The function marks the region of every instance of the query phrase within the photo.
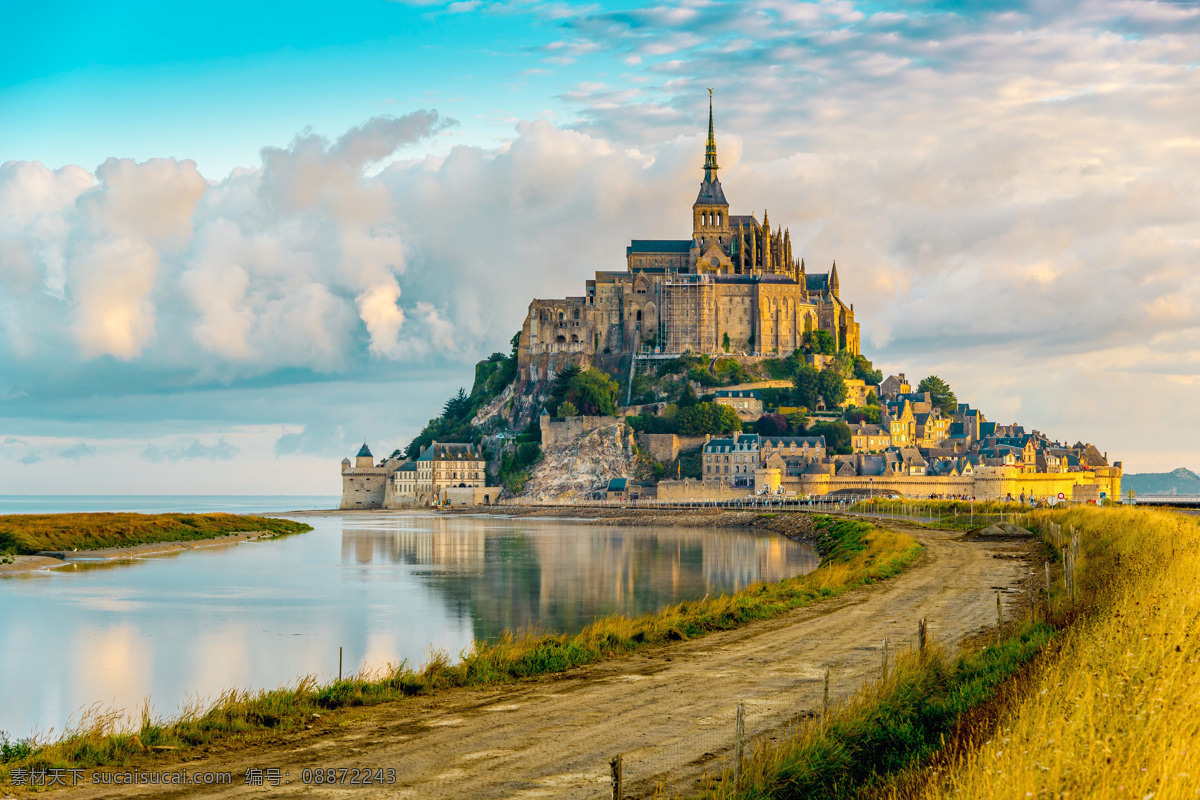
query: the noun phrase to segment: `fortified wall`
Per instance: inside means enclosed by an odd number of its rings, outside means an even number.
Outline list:
[[[617,424],[624,424],[624,420],[618,417],[578,416],[560,420],[552,418],[548,415],[543,415],[540,419],[540,424],[543,450],[568,444],[597,429]]]

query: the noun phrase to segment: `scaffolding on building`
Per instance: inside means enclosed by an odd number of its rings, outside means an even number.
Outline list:
[[[715,352],[717,347],[713,315],[714,284],[711,275],[676,275],[670,280],[659,283],[659,340],[661,354],[673,356],[689,352],[697,354]]]

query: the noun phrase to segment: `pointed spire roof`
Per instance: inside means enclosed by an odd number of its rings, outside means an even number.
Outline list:
[[[368,447],[366,443],[364,442],[357,455],[357,457],[372,457],[372,454]]]
[[[704,178],[695,205],[728,205],[720,183],[716,175],[718,168],[714,133],[712,103],[712,90],[709,88],[710,100],[708,136],[706,146],[704,169]]]
[[[712,99],[712,89],[709,89],[709,97],[710,101],[708,135],[706,147],[705,161],[704,165],[706,182],[713,180],[712,172],[718,169],[714,133]]]

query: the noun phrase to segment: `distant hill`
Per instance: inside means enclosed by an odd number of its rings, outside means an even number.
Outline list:
[[[1200,476],[1185,468],[1180,468],[1168,473],[1154,473],[1126,474],[1122,476],[1122,492],[1133,490],[1139,495],[1144,494],[1200,495]]]

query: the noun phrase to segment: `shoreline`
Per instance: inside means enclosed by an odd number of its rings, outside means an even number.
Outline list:
[[[17,575],[41,573],[81,564],[115,563],[153,556],[165,555],[226,544],[238,544],[266,538],[274,538],[275,534],[265,531],[248,531],[195,540],[145,543],[123,547],[111,547],[92,550],[73,551],[64,559],[40,555],[19,555],[14,557],[14,563],[0,564],[0,578]]]
[[[641,527],[672,527],[734,529],[754,528],[769,530],[794,539],[811,539],[814,533],[812,514],[807,512],[755,510],[696,509],[663,507],[659,508],[573,506],[546,506],[493,505],[450,509],[421,508],[403,509],[335,509],[326,511],[312,510],[289,512],[273,512],[267,516],[320,516],[381,515],[415,513],[425,516],[494,516],[518,519],[574,520],[608,526]]]

